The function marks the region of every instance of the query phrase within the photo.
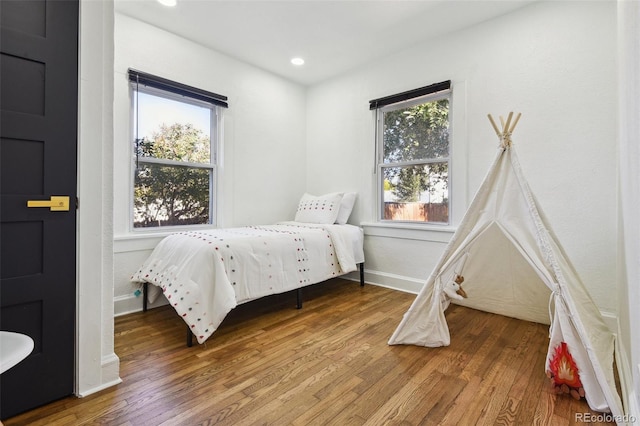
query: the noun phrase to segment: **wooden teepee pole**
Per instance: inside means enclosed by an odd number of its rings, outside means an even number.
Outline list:
[[[511,140],[511,136],[521,116],[521,113],[518,113],[515,119],[512,124],[512,122],[514,112],[510,112],[505,123],[503,116],[500,116],[501,127],[501,131],[496,124],[491,114],[488,114],[488,117],[497,135],[500,139],[502,146],[506,148],[510,146],[512,142]]]
[[[506,123],[503,128],[503,133],[505,136],[508,135],[510,136],[510,132],[509,130],[511,122],[513,116],[513,112],[509,112],[509,114]]]
[[[513,132],[521,116],[521,113],[518,113],[515,120],[513,124],[509,130],[510,133],[514,133]]]
[[[491,114],[488,114],[488,118],[490,121],[498,137],[501,137],[502,132],[499,130]]]

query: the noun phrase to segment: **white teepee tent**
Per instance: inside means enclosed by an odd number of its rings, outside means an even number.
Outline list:
[[[447,346],[451,342],[444,312],[449,305],[449,300],[442,288],[458,274],[464,276],[464,288],[469,298],[455,303],[526,320],[551,324],[550,341],[547,359],[547,371],[551,371],[550,360],[564,342],[576,365],[587,402],[593,410],[610,413],[617,418],[623,415],[622,405],[615,386],[613,370],[614,338],[550,227],[524,177],[514,149],[511,144],[511,135],[520,115],[513,122],[511,112],[500,131],[491,117],[489,118],[501,141],[497,156],[464,217],[429,278],[389,340],[389,344],[410,344],[430,347]]]

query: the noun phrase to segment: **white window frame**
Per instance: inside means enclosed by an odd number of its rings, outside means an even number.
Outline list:
[[[137,157],[134,153],[132,157],[129,190],[129,223],[130,231],[137,233],[160,233],[182,229],[212,228],[217,226],[218,195],[219,177],[219,148],[221,136],[222,108],[213,104],[152,87],[140,85],[130,82],[129,87],[131,103],[130,114],[132,141],[137,139],[136,119],[137,95],[136,91],[167,99],[209,109],[210,113],[210,163],[195,163],[162,159],[151,157]],[[138,164],[153,164],[204,169],[209,170],[209,222],[205,224],[181,225],[172,225],[153,227],[134,227],[135,189],[135,175]]]
[[[393,224],[423,227],[438,227],[447,228],[453,223],[452,218],[452,173],[453,143],[453,122],[452,118],[453,106],[453,90],[449,89],[384,106],[376,110],[376,129],[375,133],[376,155],[375,177],[376,181],[376,222],[382,224]],[[449,104],[449,137],[448,156],[444,157],[392,163],[384,163],[384,112],[407,108],[429,102],[435,101],[448,98]],[[425,165],[431,163],[442,163],[447,162],[447,184],[448,222],[429,222],[394,220],[384,219],[384,177],[383,169],[390,167],[402,167],[414,165]]]

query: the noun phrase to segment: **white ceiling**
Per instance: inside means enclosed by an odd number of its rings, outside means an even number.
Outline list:
[[[283,0],[178,0],[177,7],[169,8],[151,0],[115,0],[116,11],[164,29],[220,52],[304,85],[311,85],[384,57],[418,43],[480,23],[524,6],[536,0]],[[300,67],[293,66],[289,60],[295,56],[303,57],[307,63]]]

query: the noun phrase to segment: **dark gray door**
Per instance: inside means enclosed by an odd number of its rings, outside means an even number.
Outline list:
[[[0,329],[24,333],[32,337],[35,343],[33,353],[19,364],[0,375],[0,418],[6,418],[73,393],[74,383],[76,272],[76,172],[77,148],[78,46],[78,1],[36,0],[18,1],[0,0],[0,7],[0,245]],[[69,197],[69,209],[60,208],[58,199],[53,199],[53,207],[36,207],[50,202],[53,196]]]

